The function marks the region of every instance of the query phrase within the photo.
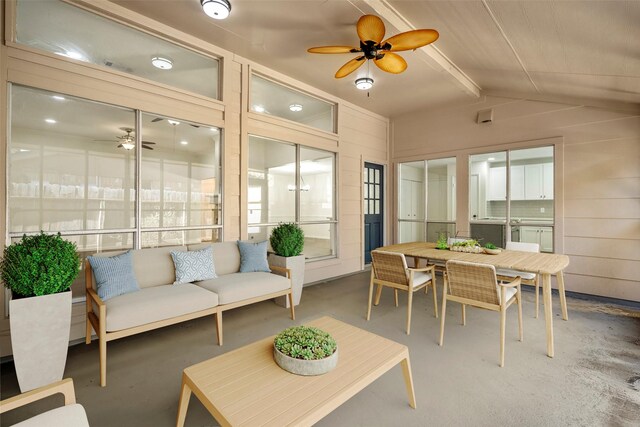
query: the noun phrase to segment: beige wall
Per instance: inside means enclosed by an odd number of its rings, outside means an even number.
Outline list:
[[[362,109],[321,91],[198,39],[192,37],[106,1],[96,0],[91,3],[99,10],[103,10],[125,22],[134,23],[142,28],[153,28],[162,34],[207,54],[221,57],[223,66],[222,100],[218,101],[194,95],[115,71],[108,71],[90,64],[79,63],[12,43],[10,20],[0,52],[0,104],[6,112],[6,82],[12,82],[145,111],[223,128],[224,240],[231,241],[247,236],[246,186],[247,180],[247,142],[249,134],[270,137],[337,152],[337,170],[338,254],[336,258],[307,264],[306,283],[321,281],[339,275],[358,271],[363,268],[362,201],[362,170],[364,161],[388,164],[389,120]],[[336,134],[324,132],[304,125],[248,112],[248,98],[249,76],[252,70],[337,104],[338,118],[338,130]],[[4,292],[0,292],[0,356],[11,354],[9,328]],[[84,303],[77,303],[73,308],[71,340],[80,339],[84,333]],[[0,232],[6,239],[5,202],[5,172],[0,177]],[[5,171],[6,133],[6,113],[0,115],[0,163]],[[13,3],[2,1],[2,6],[10,9]]]
[[[640,301],[640,105],[608,104],[588,106],[580,100],[556,99],[552,101],[534,100],[519,96],[485,96],[480,101],[413,113],[392,121],[393,137],[392,159],[394,163],[419,159],[457,156],[458,182],[458,230],[468,230],[468,154],[499,149],[552,144],[556,147],[556,225],[555,248],[571,257],[566,277],[568,290],[629,300]],[[493,124],[479,126],[476,122],[477,111],[489,108],[494,109]]]

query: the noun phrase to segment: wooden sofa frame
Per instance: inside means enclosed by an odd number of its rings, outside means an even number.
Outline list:
[[[107,306],[93,288],[93,276],[90,264],[86,259],[85,265],[86,299],[86,344],[90,344],[92,339],[92,328],[96,333],[99,343],[100,377],[100,383],[101,387],[106,387],[106,348],[107,342],[121,338],[206,316],[215,314],[218,343],[222,347],[223,341],[222,312],[227,310],[282,296],[288,296],[290,307],[291,320],[295,320],[295,311],[293,301],[293,286],[290,269],[274,266],[269,266],[272,271],[283,273],[290,281],[291,287],[285,290],[271,293],[240,301],[186,314],[171,318],[145,324],[130,328],[112,332],[106,332],[106,326]],[[93,307],[94,303],[98,310],[98,316],[94,311]]]

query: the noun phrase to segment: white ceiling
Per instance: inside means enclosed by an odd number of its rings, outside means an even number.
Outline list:
[[[232,0],[232,13],[226,21],[212,20],[202,13],[199,0],[112,0],[116,3],[378,113],[391,117],[419,108],[431,107],[477,96],[464,89],[448,69],[458,70],[485,92],[511,92],[538,95],[556,95],[640,103],[640,1],[494,1],[488,0],[454,1],[344,0],[257,1]],[[366,73],[366,65],[346,79],[336,80],[333,76],[336,70],[355,55],[313,55],[306,52],[307,47],[326,45],[357,45],[356,23],[361,14],[374,13],[383,16],[389,36],[400,32],[388,22],[415,28],[435,28],[441,36],[433,45],[450,63],[442,67],[429,58],[433,48],[401,53],[410,67],[401,75],[385,74],[372,65],[371,72],[376,83],[369,96],[352,85],[355,78]]]

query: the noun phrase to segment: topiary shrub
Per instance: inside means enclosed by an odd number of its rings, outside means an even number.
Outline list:
[[[276,254],[285,257],[297,256],[301,254],[304,246],[304,232],[299,226],[293,223],[281,223],[272,230],[270,238],[270,243],[272,248]]]
[[[295,326],[286,329],[278,334],[274,340],[274,345],[277,350],[286,355],[295,359],[312,360],[316,360],[323,359],[332,355],[337,350],[337,343],[328,333],[318,328],[305,326]]]
[[[0,277],[6,287],[10,289],[16,294],[24,297],[39,296],[58,293],[68,290],[79,273],[80,261],[75,244],[63,239],[60,234],[52,235],[41,232],[41,234],[28,236],[24,235],[22,241],[11,244],[4,249],[3,259],[0,263]]]

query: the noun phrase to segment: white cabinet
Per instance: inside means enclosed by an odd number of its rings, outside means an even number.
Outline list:
[[[489,176],[487,188],[487,200],[506,200],[506,167],[494,167],[489,169]]]
[[[542,164],[532,164],[524,166],[525,185],[524,188],[526,200],[553,199],[553,185],[554,181],[553,176],[553,163],[544,163]]]
[[[516,166],[511,166],[510,185],[510,194],[511,200],[525,200],[525,165],[518,165]]]
[[[520,229],[520,242],[535,243],[540,244],[540,252],[553,252],[553,231],[551,227],[546,227],[522,226]]]
[[[422,182],[403,179],[401,180],[400,199],[399,219],[422,220],[424,219],[424,209],[425,205],[424,200],[424,187]]]

